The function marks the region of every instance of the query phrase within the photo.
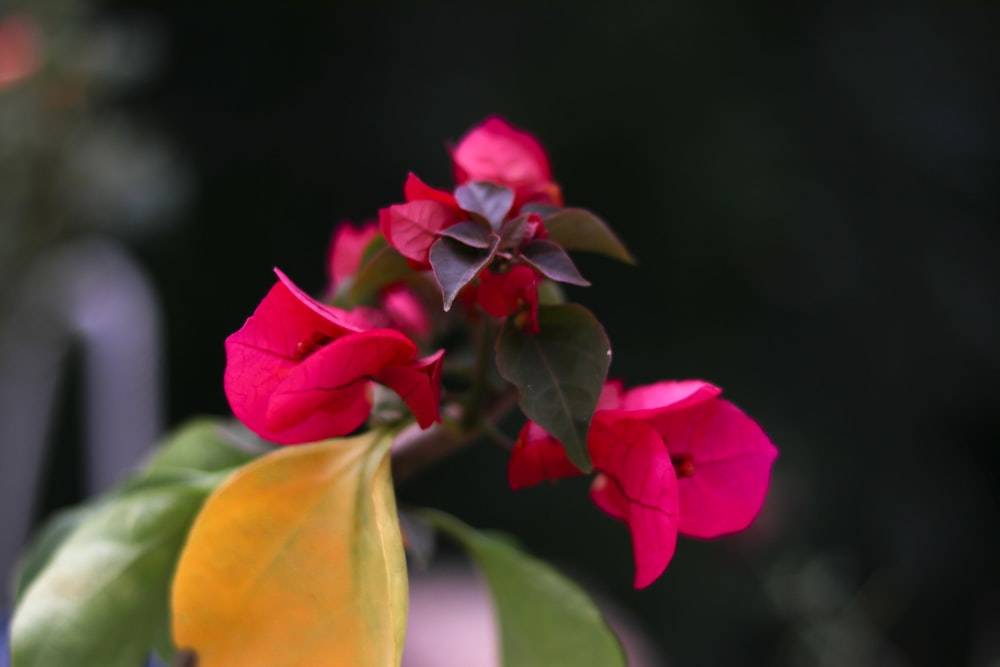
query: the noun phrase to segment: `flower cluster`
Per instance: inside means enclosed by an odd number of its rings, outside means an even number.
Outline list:
[[[379,210],[378,223],[339,226],[328,255],[329,285],[324,302],[309,297],[278,270],[278,281],[243,327],[227,339],[226,393],[236,416],[262,437],[280,444],[303,443],[351,433],[365,422],[373,408],[375,383],[395,391],[422,429],[441,419],[443,349],[432,351],[431,343],[456,339],[446,331],[456,323],[479,348],[479,364],[495,350],[497,371],[518,390],[522,410],[528,418],[510,458],[509,477],[513,489],[595,470],[591,496],[600,509],[628,524],[634,545],[637,587],[647,586],[661,574],[673,556],[678,533],[705,539],[741,530],[759,513],[777,451],[757,424],[720,395],[719,388],[701,381],[662,382],[626,390],[619,381],[606,382],[611,350],[603,327],[586,309],[574,304],[541,304],[538,288],[546,281],[588,286],[565,250],[597,252],[629,263],[631,256],[607,225],[586,210],[565,208],[546,153],[534,137],[492,117],[466,135],[450,152],[456,185],[454,191],[437,190],[410,173],[403,188],[405,201]],[[474,386],[454,402],[472,415],[482,414],[484,396],[503,394],[503,388]],[[503,321],[495,342],[471,335],[475,322],[486,316]],[[495,374],[467,368],[478,383],[494,382]],[[443,318],[457,302],[459,317]]]
[[[674,382],[662,382],[625,391],[620,381],[606,383],[589,433],[588,448],[597,473],[591,487],[591,497],[601,510],[627,523],[632,535],[636,566],[635,587],[649,586],[663,571],[673,556],[678,533],[706,539],[746,529],[762,506],[777,451],[757,424],[732,404],[719,397],[721,389],[698,380]],[[522,430],[509,463],[509,481],[514,490],[544,481],[581,474],[568,459],[561,444],[531,421]]]

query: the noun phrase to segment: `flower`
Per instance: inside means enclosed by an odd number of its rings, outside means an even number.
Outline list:
[[[0,91],[16,84],[32,76],[40,68],[42,59],[41,44],[38,25],[31,17],[20,14],[12,14],[0,20]]]
[[[661,382],[624,391],[620,382],[606,383],[588,435],[588,449],[597,474],[591,487],[591,497],[601,510],[627,523],[632,536],[636,567],[635,586],[642,589],[660,576],[674,554],[677,533],[706,539],[746,529],[760,511],[769,483],[771,466],[778,452],[761,428],[735,405],[719,397],[721,389],[699,380]],[[531,421],[522,430],[509,464],[509,481],[514,490],[552,479],[581,474],[566,456],[561,445]]]
[[[393,389],[410,408],[422,429],[439,420],[441,351],[422,359],[416,359],[417,347],[409,338],[394,329],[376,328],[362,315],[325,305],[309,297],[276,268],[278,280],[241,329],[226,339],[227,362],[224,380],[225,392],[235,415],[262,438],[281,444],[297,444],[348,434],[364,422],[372,408],[371,380]]]
[[[432,324],[424,304],[414,291],[400,282],[389,285],[380,290],[378,308],[359,306],[353,310],[361,312],[372,323],[382,327],[393,328],[419,340],[427,340],[431,334]],[[338,290],[354,277],[361,266],[365,250],[379,235],[379,226],[372,221],[356,227],[348,222],[343,222],[338,227],[331,241],[327,261],[329,280],[328,294],[335,298]]]
[[[538,140],[530,134],[512,126],[500,117],[492,116],[471,130],[451,152],[456,185],[460,185],[470,181],[488,181],[511,188],[515,193],[514,210],[519,210],[522,204],[532,202],[562,206],[560,188],[552,180],[552,172],[548,157]]]
[[[467,289],[474,290],[475,302],[479,304],[486,313],[494,317],[505,317],[524,309],[525,315],[523,330],[528,333],[538,333],[538,283],[541,276],[531,267],[522,264],[513,266],[510,270],[500,273],[487,269],[480,274],[478,286],[471,286]]]

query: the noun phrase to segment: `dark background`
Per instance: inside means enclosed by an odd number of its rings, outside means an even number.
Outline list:
[[[683,539],[666,574],[648,590],[634,593],[628,532],[590,506],[584,479],[513,493],[506,488],[504,454],[486,446],[472,448],[400,490],[401,502],[441,507],[480,527],[502,528],[630,611],[675,665],[993,665],[1000,657],[1000,582],[997,575],[1000,408],[998,176],[1000,171],[1000,14],[996,6],[929,9],[892,4],[864,9],[706,7],[692,1],[653,5],[523,4],[478,9],[459,4],[210,8],[107,3],[97,19],[146,26],[162,46],[157,68],[145,81],[106,97],[98,111],[129,114],[158,131],[182,158],[193,187],[171,224],[125,240],[150,272],[165,304],[171,424],[195,413],[224,413],[222,339],[240,326],[272,283],[276,265],[314,293],[323,287],[326,244],[337,221],[372,219],[379,208],[400,201],[407,171],[443,188],[452,182],[445,145],[494,112],[537,135],[548,150],[568,204],[592,209],[612,225],[641,262],[638,269],[584,255],[578,265],[595,286],[570,293],[604,321],[616,350],[611,374],[636,385],[668,378],[705,378],[760,422],[781,450],[764,514],[748,533],[712,543]]]

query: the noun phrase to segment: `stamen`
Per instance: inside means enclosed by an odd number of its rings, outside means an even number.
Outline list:
[[[691,477],[695,474],[695,467],[693,457],[689,454],[682,454],[678,455],[671,455],[671,460],[674,466],[677,479]]]
[[[309,338],[301,340],[297,343],[293,356],[294,361],[301,361],[317,351],[322,347],[332,342],[332,338],[320,332],[313,332]]]

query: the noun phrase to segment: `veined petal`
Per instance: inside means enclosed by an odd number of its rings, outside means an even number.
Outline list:
[[[435,422],[440,422],[439,408],[441,391],[441,370],[444,350],[440,350],[434,354],[406,365],[388,366],[379,371],[375,379],[392,389],[400,396],[410,409],[421,428],[425,429]]]
[[[511,488],[515,490],[534,485],[542,481],[562,478],[582,474],[568,458],[562,445],[534,422],[528,421],[521,430],[508,465],[508,478]]]
[[[689,409],[658,416],[648,421],[661,435],[671,458],[688,457],[693,472],[679,480],[681,518],[680,532],[690,536],[706,538],[742,530],[747,527],[760,511],[769,485],[771,467],[778,451],[756,422],[727,400],[715,399],[695,405]]]
[[[467,134],[455,148],[452,154],[456,183],[461,184],[468,181],[488,181],[515,187],[549,182],[552,176],[548,158],[540,143],[531,134],[515,129],[500,117],[490,117]]]
[[[606,474],[606,479],[597,483],[595,502],[604,510],[623,519],[628,526],[632,536],[636,569],[634,584],[637,589],[647,586],[661,575],[675,552],[679,518],[677,481],[672,463],[659,435],[646,423],[634,420],[605,421],[598,416],[593,422],[588,439],[588,446],[595,468]]]
[[[389,244],[409,260],[420,265],[426,265],[428,261],[429,249],[436,239],[437,232],[464,219],[460,213],[446,205],[436,201],[426,200],[418,200],[402,204],[397,204],[380,210],[379,215],[381,229]]]

